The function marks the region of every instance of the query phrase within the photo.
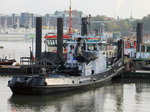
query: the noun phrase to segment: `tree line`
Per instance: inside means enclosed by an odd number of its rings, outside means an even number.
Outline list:
[[[134,31],[136,30],[136,26],[137,22],[141,22],[143,23],[143,27],[144,31],[150,31],[150,15],[148,15],[144,17],[141,19],[135,19],[131,18],[125,19],[121,19],[117,18],[119,19],[110,18],[105,16],[98,15],[94,17],[91,17],[91,21],[100,21],[105,24],[105,30],[108,31],[121,31],[119,32],[126,31]],[[91,24],[92,30],[98,29],[100,25],[101,24]]]

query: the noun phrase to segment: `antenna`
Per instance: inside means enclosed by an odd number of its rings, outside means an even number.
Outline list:
[[[70,0],[69,13],[69,19],[68,23],[69,27],[68,32],[70,36],[72,33],[72,11],[71,4],[71,0]]]
[[[130,20],[131,19],[133,19],[132,12],[131,10]]]

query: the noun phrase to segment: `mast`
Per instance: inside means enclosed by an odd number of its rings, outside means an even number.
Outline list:
[[[7,20],[8,22],[7,17],[5,17],[4,24],[4,28],[7,29]]]
[[[71,0],[70,0],[69,13],[69,19],[68,23],[69,27],[68,32],[70,37],[72,34],[72,11],[71,4]]]

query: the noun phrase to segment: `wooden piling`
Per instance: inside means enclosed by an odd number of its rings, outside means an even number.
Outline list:
[[[143,41],[143,37],[142,39],[143,35],[143,23],[137,23],[136,31],[137,39],[137,47],[136,51],[139,52],[140,50],[140,43],[144,42]]]
[[[87,29],[87,18],[82,18],[82,22],[81,31],[81,36],[84,36],[88,34]]]
[[[36,58],[38,61],[41,57],[42,43],[42,17],[36,17]]]
[[[59,57],[63,58],[63,18],[57,18],[57,53],[61,56]]]

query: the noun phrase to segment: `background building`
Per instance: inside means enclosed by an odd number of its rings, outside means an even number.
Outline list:
[[[20,28],[25,28],[29,29],[31,28],[35,28],[36,21],[36,17],[42,15],[30,13],[24,12],[19,15],[20,14],[14,14],[14,13],[11,15],[2,15],[1,13],[0,18],[0,28],[15,28],[13,29]],[[42,24],[43,28],[56,29],[57,25],[57,19],[58,17],[62,17],[64,20],[64,29],[67,29],[68,28],[69,12],[67,11],[57,11],[53,14],[47,14],[43,16],[42,17]],[[73,29],[80,29],[81,21],[81,17],[83,13],[80,11],[75,10],[75,11],[72,12],[72,23]]]

